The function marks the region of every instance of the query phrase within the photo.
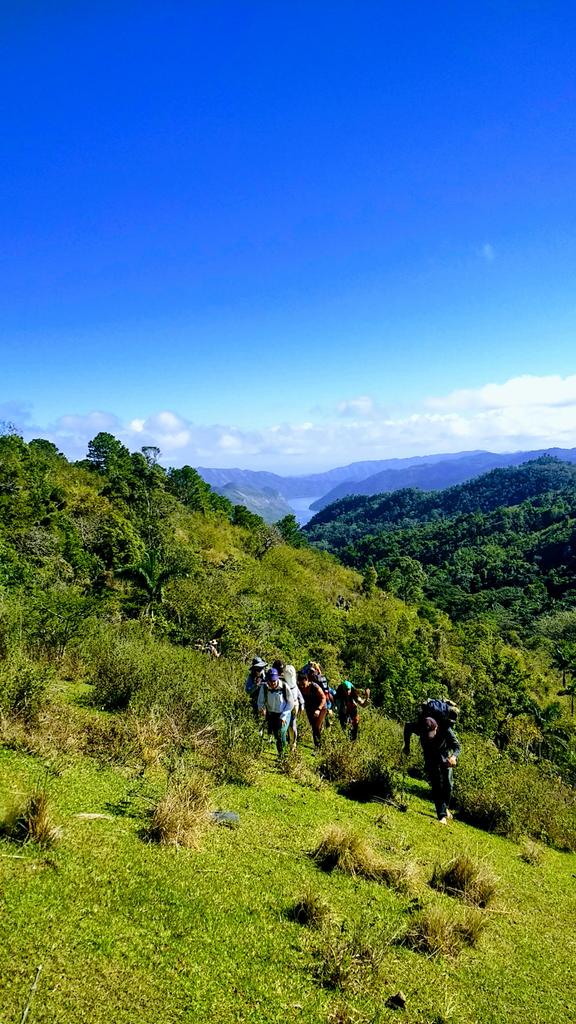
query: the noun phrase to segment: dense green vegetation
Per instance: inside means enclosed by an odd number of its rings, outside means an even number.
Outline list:
[[[475,613],[474,600],[482,611],[489,584],[524,595],[524,621],[551,577],[553,553],[562,552],[564,570],[554,561],[554,586],[563,602],[571,597],[571,550],[565,539],[572,527],[567,511],[574,496],[576,468],[547,459],[512,470],[498,471],[439,496],[405,492],[385,497],[389,529],[339,553],[365,570],[363,576],[306,544],[291,515],[272,528],[245,509],[217,496],[190,466],[166,471],[157,464],[157,448],[131,454],[115,437],[102,433],[92,440],[85,461],[71,465],[48,441],[26,442],[13,433],[0,437],[0,648],[4,661],[0,707],[32,717],[41,705],[43,680],[69,660],[96,678],[98,698],[105,707],[131,707],[143,691],[149,704],[155,704],[154,680],[166,680],[155,689],[165,695],[197,671],[193,649],[217,635],[230,678],[241,678],[246,661],[256,651],[268,659],[280,654],[297,664],[316,657],[332,680],[344,675],[371,686],[376,705],[393,718],[406,718],[429,692],[449,694],[463,707],[462,727],[476,730],[503,746],[510,742],[510,720],[529,715],[536,729],[529,754],[553,761],[571,780],[575,769],[571,725],[557,703],[549,704],[564,671],[564,688],[570,688],[575,627],[570,610],[542,620],[540,645],[522,643],[497,621]],[[463,542],[471,518],[477,525],[477,543],[491,550],[499,525],[507,539],[478,590],[473,579],[473,556]],[[450,605],[461,623],[455,625],[442,609],[456,590],[471,604],[469,615]],[[518,552],[538,533],[540,560],[533,558],[531,576]],[[505,494],[519,500],[537,491],[540,495],[510,509],[493,509]],[[406,530],[407,516],[430,521]],[[452,564],[460,567],[461,582],[451,579]],[[485,512],[464,512],[476,501]],[[442,557],[452,543],[452,563]],[[555,744],[546,740],[549,731],[558,733]],[[119,662],[103,668],[106,656]],[[152,684],[144,684],[148,663]],[[472,566],[463,586],[465,566]],[[336,600],[344,595],[346,611]],[[520,522],[525,532],[513,533]]]
[[[420,600],[424,595],[454,619],[490,621],[501,628],[520,631],[525,636],[535,633],[535,617],[554,614],[576,605],[576,467],[550,458],[543,458],[515,469],[496,470],[467,484],[439,492],[402,491],[372,499],[346,499],[317,516],[307,527],[307,534],[316,546],[338,552],[343,562],[361,569],[373,567],[381,584],[407,600]]]
[[[274,526],[215,494],[191,467],[163,470],[155,448],[132,454],[110,434],[97,435],[82,463],[70,464],[50,443],[0,436],[0,777],[7,800],[0,808],[0,870],[3,897],[2,948],[13,967],[3,1006],[17,1020],[39,963],[46,979],[32,1008],[37,1021],[199,1019],[366,1021],[395,1014],[382,1003],[400,987],[408,993],[407,1022],[544,1019],[552,1006],[556,1021],[570,1020],[564,989],[572,958],[558,957],[555,942],[567,931],[573,910],[561,897],[576,848],[576,738],[570,711],[576,632],[568,585],[555,597],[533,633],[515,632],[484,612],[451,617],[424,593],[431,568],[397,548],[412,573],[383,565],[381,559],[359,557],[358,570],[311,546],[291,515]],[[268,744],[260,742],[243,689],[246,665],[254,653],[293,661],[320,660],[330,678],[371,684],[375,708],[363,711],[360,741],[353,745],[335,728],[328,733],[319,756],[313,758],[306,724],[300,754],[278,764]],[[461,705],[464,756],[457,772],[455,806],[461,819],[448,836],[421,832],[432,821],[417,753],[408,766],[400,758],[400,721],[412,715],[420,699],[448,694]],[[454,838],[468,870],[476,857],[489,858],[496,872],[496,911],[451,910],[453,896],[429,890],[428,880],[453,872]],[[288,944],[294,953],[288,992],[261,967]],[[210,810],[219,806],[240,812],[240,828],[233,832],[211,825]],[[536,990],[523,984],[523,970],[537,956],[548,966]],[[328,875],[309,854],[335,845],[337,870]],[[294,918],[294,907],[320,916],[316,937]],[[541,478],[557,468],[548,463],[535,468],[544,508],[551,490]],[[204,642],[217,636],[222,657],[210,658]],[[486,485],[485,516],[499,513]],[[468,836],[468,821],[495,835]],[[568,479],[557,508],[565,510],[571,484]],[[505,991],[506,1012],[501,1014],[494,993]],[[501,972],[514,947],[514,971]],[[564,511],[551,526],[566,529]],[[514,493],[524,499],[525,478]],[[530,900],[530,919],[519,909]]]

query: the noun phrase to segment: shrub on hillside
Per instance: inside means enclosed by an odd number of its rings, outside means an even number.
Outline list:
[[[576,796],[573,790],[535,764],[522,764],[512,761],[506,754],[500,753],[494,745],[480,737],[468,736],[463,747],[463,754],[455,775],[454,800],[462,818],[487,830],[513,837],[525,835],[564,850],[576,850]]]
[[[43,848],[47,848],[56,844],[61,837],[62,831],[53,821],[48,792],[45,787],[38,787],[21,803],[14,805],[0,824],[0,834],[16,842],[23,843],[31,842]]]
[[[217,739],[213,753],[214,772],[216,780],[220,783],[230,783],[236,785],[251,785],[257,780],[259,769],[258,763],[261,752],[261,743],[248,709],[236,709],[232,706],[228,714],[224,715],[218,724]]]
[[[0,664],[0,714],[18,717],[28,724],[36,720],[45,703],[47,687],[50,675],[50,670],[34,661],[21,651],[17,649],[10,652]]]
[[[91,635],[85,645],[83,653],[88,672],[88,676],[94,687],[93,694],[94,703],[106,710],[122,710],[127,708],[135,694],[146,685],[155,681],[160,691],[165,673],[165,667],[157,649],[158,645],[131,629],[102,628]]]
[[[149,820],[142,833],[142,837],[150,842],[166,845],[174,845],[197,849],[210,820],[210,787],[206,778],[198,773],[185,778],[175,780],[170,783],[166,792],[150,811]]]
[[[338,784],[341,791],[349,797],[362,801],[392,799],[396,786],[396,775],[401,747],[400,732],[397,725],[376,712],[369,712],[362,716],[361,738],[353,744],[338,726],[325,735],[316,769],[322,777]]]

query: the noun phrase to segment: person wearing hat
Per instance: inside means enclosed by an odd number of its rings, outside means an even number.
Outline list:
[[[288,736],[290,743],[290,748],[293,753],[297,747],[298,731],[297,718],[300,711],[304,709],[304,700],[297,683],[297,674],[294,665],[284,663],[282,659],[276,659],[272,664],[286,684],[294,701],[294,705],[292,711],[288,731]]]
[[[264,679],[265,672],[267,666],[265,661],[258,656],[255,656],[252,661],[249,672],[245,682],[245,691],[250,698],[253,713],[257,721],[259,717],[258,702],[259,691]]]
[[[335,694],[335,701],[340,724],[344,732],[350,727],[350,739],[354,741],[358,738],[359,720],[359,707],[365,707],[370,698],[370,689],[366,688],[363,692],[359,690],[348,680],[344,680],[337,688]]]
[[[294,700],[286,683],[275,668],[269,668],[266,673],[263,684],[259,687],[258,702],[258,709],[261,715],[266,716],[269,728],[276,741],[277,750],[279,755],[283,755],[286,749],[288,729],[294,704]]]
[[[453,768],[457,763],[460,752],[460,743],[453,729],[447,724],[430,717],[426,717],[414,722],[406,723],[404,730],[404,753],[409,756],[411,735],[415,734],[419,736],[424,758],[425,767],[430,781],[438,820],[444,826],[452,816],[449,807],[453,785]]]

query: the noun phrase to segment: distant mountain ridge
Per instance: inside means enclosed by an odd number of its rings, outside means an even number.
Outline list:
[[[445,463],[480,454],[491,454],[475,451],[471,452],[446,453],[381,460],[359,461],[342,467],[338,467],[324,472],[291,476],[283,476],[272,472],[249,470],[237,468],[217,468],[197,467],[197,472],[213,488],[223,487],[229,484],[233,484],[241,489],[245,486],[261,491],[265,488],[271,488],[286,498],[303,498],[326,493],[345,481],[350,484],[370,478],[384,470],[399,471],[420,465],[432,466],[439,462]]]
[[[548,456],[516,466],[494,469],[468,482],[431,492],[407,488],[387,493],[348,496],[320,511],[303,530],[312,545],[338,555],[345,564],[363,571],[369,566],[375,570],[382,586],[406,600],[419,600],[424,596],[457,620],[481,616],[508,628],[533,634],[535,620],[559,607],[573,609],[576,603],[576,464]]]
[[[415,488],[426,491],[441,490],[473,479],[493,469],[514,467],[547,455],[572,463],[576,462],[576,449],[549,448],[544,450],[498,454],[487,452],[462,453],[449,459],[400,468],[388,468],[360,481],[345,480],[311,504],[310,509],[320,511],[333,503],[353,494],[370,496],[407,488]]]
[[[367,535],[373,539],[387,530],[406,529],[447,518],[479,512],[490,512],[500,507],[512,506],[547,493],[568,491],[576,495],[576,464],[549,456],[541,456],[537,459],[512,467],[501,467],[483,474],[473,479],[446,489],[425,492],[414,488],[403,488],[396,491],[371,495],[349,495],[320,511],[303,529],[312,542],[335,552]]]

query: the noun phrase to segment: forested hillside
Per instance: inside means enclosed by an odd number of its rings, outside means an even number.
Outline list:
[[[348,498],[317,515],[305,531],[315,545],[338,552],[344,563],[363,570],[372,566],[382,586],[415,601],[425,596],[456,619],[480,619],[532,636],[541,628],[550,629],[550,617],[572,609],[576,603],[576,467],[547,457],[514,469],[496,470],[469,483],[438,492],[403,491],[374,498]],[[535,618],[547,616],[538,627]]]
[[[427,491],[445,489],[473,479],[493,469],[517,466],[547,456],[552,456],[571,463],[576,462],[576,449],[552,449],[538,451],[498,454],[490,452],[468,452],[421,459],[406,467],[390,466],[357,482],[351,477],[324,494],[310,506],[312,510],[321,510],[347,496],[356,495],[377,495],[406,488],[416,488]]]
[[[494,736],[509,713],[523,709],[546,686],[542,658],[506,640],[497,629],[479,631],[473,621],[455,627],[443,612],[408,604],[373,584],[373,580],[339,564],[334,557],[306,546],[292,516],[273,526],[213,493],[192,467],[164,471],[157,463],[157,449],[131,454],[110,434],[100,434],[91,442],[86,460],[71,465],[50,443],[40,440],[26,444],[16,434],[0,437],[0,627],[4,657],[20,646],[32,656],[58,660],[79,649],[89,634],[107,634],[109,643],[134,631],[186,650],[217,636],[222,654],[240,667],[256,651],[268,658],[281,653],[297,664],[315,656],[331,678],[349,674],[360,683],[371,682],[376,703],[396,717],[405,716],[430,689],[453,693],[463,705],[469,721]],[[572,469],[552,463],[517,472],[516,494],[549,485],[551,474],[565,475],[567,489]],[[502,478],[495,474],[474,486],[475,497],[460,495],[460,506],[483,495],[486,508],[495,501]],[[414,495],[415,508],[428,497]],[[398,504],[395,518],[408,513]],[[348,611],[339,606],[338,598],[344,596]],[[371,556],[359,549],[359,562]]]

